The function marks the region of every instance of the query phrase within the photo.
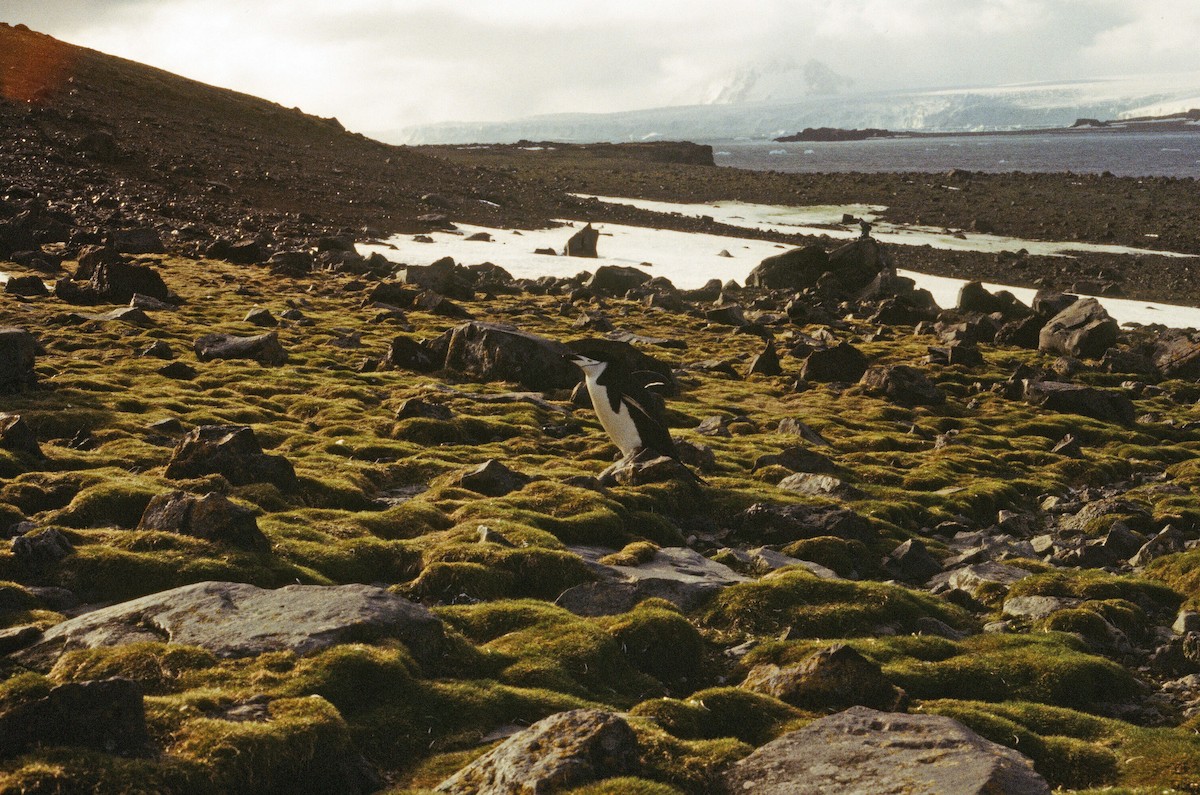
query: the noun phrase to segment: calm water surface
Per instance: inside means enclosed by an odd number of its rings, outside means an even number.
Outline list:
[[[718,166],[789,172],[941,172],[956,168],[986,172],[1050,172],[1101,173],[1107,171],[1120,176],[1164,176],[1200,178],[1200,128],[1197,132],[1117,133],[1088,132],[1013,136],[989,135],[916,139],[890,139],[850,142],[832,142],[712,141]]]

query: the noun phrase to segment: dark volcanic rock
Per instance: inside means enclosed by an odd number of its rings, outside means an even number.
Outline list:
[[[569,238],[564,249],[564,254],[567,256],[596,258],[598,256],[597,247],[599,232],[588,223]]]
[[[860,499],[866,496],[864,492],[852,485],[832,475],[804,472],[799,472],[788,476],[779,482],[778,487],[798,494],[842,500],[851,500]]]
[[[0,716],[0,758],[6,758],[42,746],[71,746],[88,748],[110,754],[141,755],[149,751],[149,743],[141,684],[129,679],[113,678],[100,680],[67,683],[53,688],[45,697],[18,705]]]
[[[1117,343],[1118,325],[1094,298],[1085,298],[1070,305],[1053,317],[1040,331],[1039,350],[1080,358],[1098,359],[1111,347]]]
[[[492,497],[499,497],[520,489],[530,482],[529,476],[514,471],[494,459],[490,459],[483,464],[463,474],[459,479],[460,483],[464,488]]]
[[[724,776],[725,791],[731,795],[753,792],[805,795],[858,792],[885,795],[920,792],[941,795],[979,795],[986,792],[1008,795],[1049,795],[1050,787],[1033,769],[1032,762],[1017,752],[990,742],[953,719],[932,715],[911,715],[882,712],[859,706],[816,721],[766,744],[732,766]]]
[[[166,478],[177,479],[200,477],[210,474],[219,474],[235,485],[264,482],[271,483],[286,491],[296,488],[298,484],[292,464],[284,456],[268,455],[263,452],[252,429],[247,426],[225,425],[209,425],[194,428],[177,445],[165,471]]]
[[[899,404],[907,406],[922,405],[939,405],[945,402],[945,395],[919,370],[907,365],[874,366],[863,374],[860,382],[869,393],[882,395]]]
[[[457,327],[450,332],[449,342],[444,367],[481,381],[513,381],[528,389],[542,391],[561,388],[571,388],[580,380],[581,374],[577,367],[565,358],[571,351],[560,343],[504,325],[478,322],[472,322]]]
[[[801,370],[801,377],[806,380],[820,382],[857,382],[868,369],[868,358],[859,350],[845,341],[833,347],[814,351],[807,357]]]
[[[800,663],[781,668],[772,664],[759,665],[750,670],[741,686],[752,691],[772,696],[792,705],[813,710],[843,709],[857,705],[890,711],[904,708],[908,696],[885,677],[879,664],[867,659],[851,647],[844,644],[836,644],[815,653]]]
[[[27,297],[37,297],[48,296],[50,293],[41,277],[34,275],[11,277],[5,285],[5,294]]]
[[[159,494],[151,500],[142,516],[137,529],[171,532],[226,543],[261,552],[270,551],[270,543],[259,528],[253,512],[230,501],[220,494],[210,493],[201,498],[179,491]]]
[[[564,791],[596,780],[632,774],[638,771],[640,751],[636,735],[623,718],[600,710],[578,709],[544,718],[476,759],[437,787],[435,791],[457,795],[530,795]]]
[[[912,584],[923,584],[942,571],[942,564],[929,553],[921,539],[914,538],[906,541],[893,550],[883,561],[883,568],[895,579]]]
[[[119,252],[127,254],[155,254],[164,253],[166,249],[157,231],[148,227],[140,227],[136,228],[113,230],[109,235],[111,247]]]
[[[277,327],[279,323],[269,310],[261,307],[251,309],[243,319],[243,321],[257,326],[266,327]]]
[[[1200,378],[1200,343],[1195,342],[1184,335],[1160,341],[1155,347],[1153,354],[1153,364],[1164,377],[1194,379]]]
[[[265,366],[277,366],[288,362],[288,355],[280,343],[276,332],[272,331],[265,334],[246,337],[224,334],[208,334],[197,339],[194,343],[194,349],[197,356],[201,361],[209,361],[215,359],[252,359]]]
[[[68,538],[55,527],[36,533],[26,533],[13,539],[11,549],[18,562],[26,568],[36,569],[52,565],[74,553],[75,548]]]
[[[22,329],[0,327],[0,393],[18,393],[34,387],[37,382],[34,368],[37,351],[37,343],[33,335]]]
[[[100,263],[92,273],[89,282],[96,295],[105,300],[114,303],[127,303],[138,293],[165,301],[169,299],[169,290],[159,273],[151,267],[118,261]]]
[[[887,268],[887,259],[880,244],[874,239],[865,235],[830,252],[828,269],[835,277],[838,284],[846,291],[857,292],[867,287],[882,272]]]
[[[267,266],[274,272],[286,276],[297,277],[305,275],[312,271],[314,264],[313,255],[307,251],[280,251],[271,255],[267,262]]]
[[[471,302],[475,297],[474,283],[476,276],[470,271],[457,263],[450,257],[444,257],[427,266],[407,266],[396,273],[400,283],[417,286],[426,291],[432,291],[453,300]],[[373,293],[373,300],[396,303],[377,296]]]
[[[598,268],[584,286],[597,293],[615,296],[622,296],[628,291],[641,286],[651,280],[651,275],[635,267],[606,265]]]
[[[1081,385],[1049,381],[1036,381],[1026,384],[1025,396],[1028,401],[1054,411],[1081,415],[1104,421],[1130,426],[1135,418],[1135,409],[1128,395],[1118,391],[1102,389]]]
[[[763,259],[746,278],[746,286],[774,289],[802,290],[816,285],[817,281],[822,275],[830,270],[830,260],[824,249],[819,246],[814,245],[795,249]]]
[[[404,336],[397,336],[392,342],[381,366],[388,369],[394,368],[399,369],[412,370],[418,372],[431,372],[442,367],[444,358],[438,359],[436,354],[428,346],[417,340]]]
[[[769,339],[764,346],[764,350],[753,359],[747,369],[747,375],[756,374],[770,376],[782,375],[783,369],[773,343]]]

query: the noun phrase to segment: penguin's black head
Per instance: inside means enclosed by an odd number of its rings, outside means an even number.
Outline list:
[[[596,372],[604,367],[607,363],[579,354],[569,354],[564,357],[572,363],[580,367],[585,373],[590,372]]]

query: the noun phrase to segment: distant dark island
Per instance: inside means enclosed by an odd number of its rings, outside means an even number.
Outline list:
[[[1200,132],[1200,109],[1191,109],[1184,112],[1160,116],[1149,116],[1105,121],[1092,118],[1079,118],[1069,127],[947,132],[894,131],[874,128],[861,129],[844,129],[824,127],[816,128],[809,127],[795,134],[773,138],[777,142],[842,142],[878,139],[952,137],[964,136],[997,135],[1072,134],[1080,131],[1133,132],[1159,131]]]

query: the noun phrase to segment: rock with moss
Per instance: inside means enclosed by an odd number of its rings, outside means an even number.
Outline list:
[[[253,430],[249,426],[226,425],[205,425],[193,429],[179,441],[165,470],[166,477],[172,479],[196,478],[211,474],[220,474],[235,486],[253,483],[271,483],[284,490],[294,490],[298,484],[292,464],[284,457],[264,453]]]
[[[157,495],[151,500],[138,525],[138,530],[154,530],[177,533],[229,544],[260,552],[270,551],[270,543],[259,528],[253,512],[232,502],[222,495],[213,492],[200,497],[178,491]]]
[[[20,659],[31,665],[46,665],[70,650],[159,641],[202,647],[221,657],[248,657],[272,651],[290,650],[303,655],[340,643],[393,638],[405,643],[418,658],[435,658],[443,646],[442,623],[425,608],[380,588],[363,585],[322,586],[290,585],[273,591],[242,583],[201,582],[106,607],[58,624],[45,631],[41,641],[20,653]]]
[[[1129,396],[1120,391],[1052,381],[1029,382],[1025,391],[1025,397],[1029,402],[1052,411],[1081,415],[1106,422],[1131,426],[1135,417],[1135,409]]]
[[[491,459],[462,474],[458,480],[462,487],[491,497],[500,497],[522,488],[530,482],[531,478],[525,474],[514,471],[495,459]]]
[[[904,711],[908,701],[907,694],[887,680],[878,664],[866,658],[852,647],[845,644],[836,644],[816,652],[799,664],[781,667],[771,664],[757,665],[749,671],[741,686],[753,691],[772,696],[794,706],[816,710],[834,710],[859,705],[887,711]]]
[[[732,524],[737,538],[756,544],[787,544],[798,540],[827,536],[870,543],[875,537],[875,532],[870,522],[863,516],[848,508],[810,505],[782,505],[770,503],[755,503],[732,519]]]
[[[573,547],[573,551],[589,562],[600,579],[595,582],[580,584],[565,591],[555,603],[574,613],[587,616],[616,615],[632,609],[639,603],[650,598],[663,599],[686,611],[696,609],[725,587],[734,583],[747,582],[749,578],[718,562],[706,558],[693,550],[678,547],[652,548],[642,557],[616,562],[607,550],[594,547]]]
[[[513,326],[493,323],[471,322],[457,327],[448,333],[448,344],[444,362],[446,368],[479,381],[509,381],[518,383],[527,389],[542,391],[573,387],[581,378],[579,370],[565,357],[571,352],[561,343],[523,331]]]
[[[581,709],[556,714],[537,722],[528,729],[511,737],[438,785],[437,791],[454,795],[523,795],[527,793],[556,792],[597,780],[637,773],[639,768],[639,747],[637,737],[624,719],[610,713],[592,709]]]
[[[0,447],[7,450],[36,459],[40,459],[44,457],[35,433],[21,415],[17,414],[0,413]]]
[[[807,381],[826,382],[845,382],[852,383],[858,381],[868,369],[869,363],[867,357],[858,349],[845,341],[831,347],[815,350],[807,356],[801,370],[801,378]]]
[[[908,715],[882,712],[859,706],[820,720],[763,746],[731,767],[724,777],[725,791],[731,794],[755,790],[803,794],[854,791],[888,794],[927,792],[942,795],[976,795],[983,792],[1002,792],[1008,795],[1049,795],[1050,789],[1044,778],[1034,771],[1031,761],[1022,754],[987,740],[954,719],[929,715]]]
[[[906,406],[930,405],[934,406],[944,404],[946,395],[934,385],[923,372],[908,365],[888,365],[869,368],[862,376],[860,382],[868,393],[885,397],[894,402]]]

